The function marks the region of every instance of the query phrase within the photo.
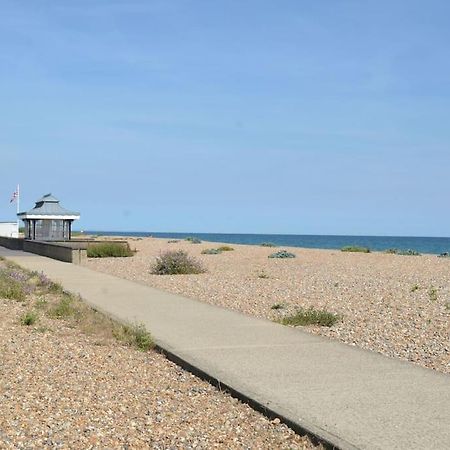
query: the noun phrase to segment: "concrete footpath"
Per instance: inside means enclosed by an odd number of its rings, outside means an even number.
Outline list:
[[[28,269],[41,271],[68,290],[81,295],[88,303],[118,319],[143,323],[151,333],[159,346],[194,369],[222,383],[257,405],[261,405],[299,430],[304,429],[341,449],[450,449],[450,376],[294,329],[165,292],[78,266],[23,252],[10,250],[0,247],[0,255],[12,260]]]

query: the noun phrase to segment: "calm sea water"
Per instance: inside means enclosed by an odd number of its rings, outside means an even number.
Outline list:
[[[175,233],[153,232],[91,231],[85,231],[86,234],[91,234],[107,236],[117,235],[122,236],[145,237],[151,236],[164,238],[181,239],[188,237],[197,237],[204,241],[257,245],[263,242],[271,242],[278,246],[284,246],[325,249],[338,249],[348,245],[354,245],[368,247],[372,250],[377,251],[381,251],[391,248],[401,249],[402,250],[413,249],[421,253],[439,254],[445,252],[450,252],[450,237],[400,237],[378,236],[344,236],[322,235],[289,235],[267,234],[233,234],[211,233]]]

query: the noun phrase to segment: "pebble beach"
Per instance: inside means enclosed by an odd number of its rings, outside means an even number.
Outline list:
[[[408,256],[380,253],[347,253],[336,250],[307,249],[282,247],[297,256],[290,259],[270,259],[269,255],[282,248],[232,244],[233,250],[214,255],[204,255],[201,251],[227,244],[204,242],[197,244],[182,240],[174,242],[159,238],[128,238],[129,245],[137,253],[131,258],[93,258],[88,260],[87,267],[167,291],[269,320],[279,320],[294,313],[300,308],[311,308],[329,311],[342,318],[332,327],[306,326],[301,329],[392,357],[403,359],[440,372],[450,373],[450,258],[438,258],[434,255]],[[182,250],[201,261],[207,272],[195,275],[153,275],[151,271],[156,258],[168,250]]]
[[[28,449],[187,449],[309,449],[318,448],[306,437],[299,436],[277,419],[269,420],[246,405],[182,369],[155,351],[142,352],[101,336],[86,334],[69,322],[48,317],[37,307],[42,298],[30,294],[26,300],[0,299],[0,448],[5,450]],[[40,314],[36,324],[21,324],[23,314],[34,307]]]

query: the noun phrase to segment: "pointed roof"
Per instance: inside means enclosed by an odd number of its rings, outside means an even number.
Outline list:
[[[36,202],[35,207],[27,212],[22,212],[18,214],[18,217],[22,219],[46,219],[44,218],[53,219],[79,219],[81,213],[77,212],[70,211],[64,208],[59,204],[59,200],[50,193],[45,195],[40,199]]]

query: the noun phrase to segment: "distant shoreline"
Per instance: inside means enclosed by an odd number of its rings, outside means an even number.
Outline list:
[[[278,246],[338,250],[344,247],[353,245],[367,247],[373,251],[383,251],[393,248],[403,250],[412,249],[425,254],[439,254],[445,252],[450,252],[450,237],[423,237],[389,236],[355,236],[333,235],[294,235],[272,234],[257,234],[209,233],[155,232],[93,231],[89,230],[82,233],[86,235],[135,237],[148,237],[182,239],[195,236],[204,241],[211,242],[220,242],[232,244],[258,245],[264,242],[270,242]]]

